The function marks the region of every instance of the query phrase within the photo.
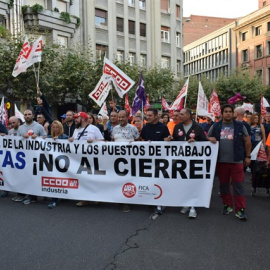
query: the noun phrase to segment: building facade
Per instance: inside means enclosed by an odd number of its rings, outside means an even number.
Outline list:
[[[232,69],[236,67],[236,46],[235,39],[233,33],[233,29],[235,26],[235,21],[226,26],[214,32],[203,37],[196,41],[189,44],[184,47],[184,77],[187,77],[191,75],[196,75],[199,80],[203,74],[211,81],[215,81],[221,74],[226,76]]]
[[[136,62],[141,65],[146,66],[152,66],[159,64],[163,67],[168,67],[176,74],[182,72],[182,57],[183,53],[182,42],[182,28],[183,0],[157,0],[153,1],[147,0],[89,0],[87,1],[82,1],[83,41],[85,44],[91,38],[92,46],[96,48],[96,57],[98,58],[104,55],[111,60],[125,61],[129,61],[131,65]]]
[[[270,4],[242,18],[237,21],[237,25],[234,29],[235,34],[237,42],[237,66],[241,67],[244,71],[248,72],[250,76],[256,76],[256,75],[261,77],[264,85],[270,85]]]

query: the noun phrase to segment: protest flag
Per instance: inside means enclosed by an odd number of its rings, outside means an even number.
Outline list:
[[[103,72],[103,76],[104,75],[110,76],[116,91],[121,98],[123,98],[124,94],[125,94],[132,88],[135,83],[134,81],[121,70],[119,68],[106,58],[104,58]]]
[[[241,93],[236,93],[236,95],[228,99],[228,103],[231,105],[235,104],[236,103],[245,99],[246,99],[246,97],[241,95]]]
[[[4,101],[4,96],[3,96],[1,101],[0,108],[0,123],[1,123],[5,126],[7,126],[8,120],[7,112],[6,109]]]
[[[185,102],[181,100],[184,99],[187,95],[189,80],[189,76],[188,79],[186,81],[184,85],[180,91],[176,99],[170,107],[170,110],[179,110],[183,108],[183,103]],[[182,107],[181,105],[182,103]]]
[[[108,116],[108,112],[107,107],[105,102],[104,102],[98,114],[99,115],[103,116],[101,117]]]
[[[149,95],[147,95],[146,98],[146,103],[144,107],[144,112],[145,114],[150,106]]]
[[[265,98],[263,96],[261,96],[261,114],[264,118],[265,117],[267,113],[266,106],[264,105],[269,105]],[[264,100],[265,99],[265,102]]]
[[[17,107],[15,103],[14,105],[15,111],[15,115],[17,118],[22,120],[22,122],[26,122],[25,121],[23,113],[20,112]]]
[[[198,93],[197,102],[196,114],[199,115],[204,116],[208,115],[208,111],[209,103],[207,98],[204,92],[201,82],[199,81]],[[197,120],[197,117],[196,118]]]
[[[135,115],[138,110],[142,110],[143,112],[143,109],[146,104],[146,97],[144,85],[143,76],[141,72],[140,78],[137,89],[136,91],[134,100],[132,106],[132,115]]]
[[[12,74],[13,77],[17,77],[21,72],[25,72],[27,69],[27,62],[30,52],[30,48],[31,50],[30,44],[27,37],[26,37],[21,50],[15,64]]]
[[[214,89],[210,97],[208,111],[209,113],[213,113],[215,116],[219,117],[221,114],[221,109],[217,93]]]
[[[164,97],[162,97],[162,109],[168,111],[170,111],[170,107]]]
[[[125,94],[125,106],[124,106],[126,111],[130,116],[131,113],[131,108],[129,103],[128,94]]]

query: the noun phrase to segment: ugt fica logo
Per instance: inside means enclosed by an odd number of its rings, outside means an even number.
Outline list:
[[[0,173],[0,186],[4,186],[4,180],[2,178],[3,174],[1,170]]]
[[[136,193],[136,186],[132,183],[128,183],[124,184],[122,188],[122,192],[125,197],[130,198],[134,197]]]

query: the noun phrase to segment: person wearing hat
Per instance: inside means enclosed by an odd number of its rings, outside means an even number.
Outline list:
[[[73,136],[69,138],[69,141],[72,142],[75,140],[86,141],[91,144],[93,141],[103,141],[104,139],[99,129],[95,126],[91,124],[88,124],[88,120],[89,116],[84,112],[79,112],[73,116],[75,120],[76,129],[74,131]],[[86,201],[81,201],[76,204],[76,206],[85,206],[90,204],[92,202]]]
[[[66,114],[63,114],[61,117],[61,123],[64,125],[66,121]]]
[[[76,128],[74,131],[73,136],[69,138],[69,141],[72,142],[75,140],[87,140],[88,143],[99,140],[99,141],[104,140],[104,139],[99,129],[95,126],[91,124],[88,124],[88,120],[89,116],[84,112],[80,112],[76,114],[72,117],[75,119],[75,124]]]

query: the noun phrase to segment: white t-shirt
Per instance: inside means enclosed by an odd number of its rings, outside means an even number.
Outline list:
[[[104,140],[104,139],[100,131],[96,126],[92,125],[88,125],[88,126],[84,131],[84,128],[78,128],[74,130],[73,136],[74,140],[85,140],[89,139],[96,140]],[[83,131],[83,133],[80,138],[80,134],[82,133]]]
[[[113,128],[111,136],[115,139],[113,140],[117,142],[124,141],[133,141],[139,138],[140,135],[138,129],[134,126],[130,125],[132,124],[127,124],[127,125],[123,127],[119,125],[118,125]]]

